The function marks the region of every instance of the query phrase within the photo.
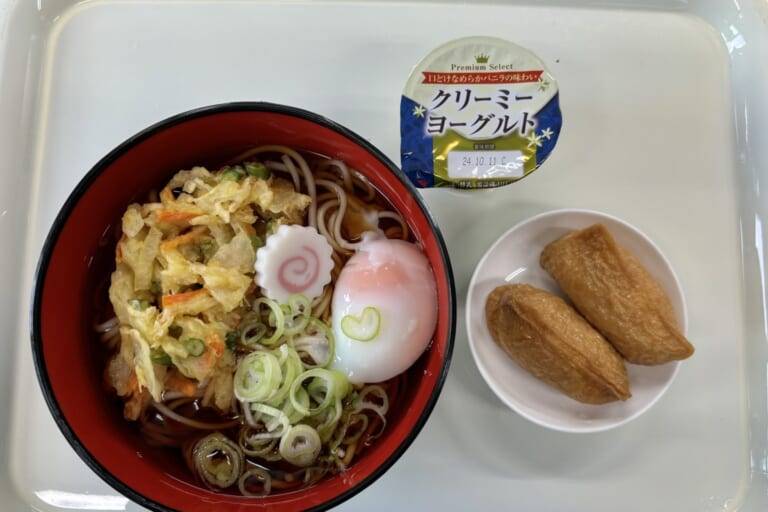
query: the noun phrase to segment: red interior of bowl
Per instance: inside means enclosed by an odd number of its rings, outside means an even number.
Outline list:
[[[62,429],[74,436],[71,442],[85,460],[111,484],[141,503],[144,497],[164,507],[192,512],[210,510],[213,502],[232,511],[253,509],[276,510],[304,509],[340,501],[370,483],[404,451],[423,424],[433,406],[445,375],[452,345],[454,315],[451,270],[439,236],[410,187],[383,162],[353,140],[355,136],[332,124],[322,125],[287,110],[259,107],[252,104],[196,112],[166,121],[131,140],[106,157],[81,183],[55,224],[45,250],[36,288],[36,316],[33,329],[36,361],[48,402]],[[365,175],[407,219],[426,252],[437,277],[439,311],[436,335],[430,348],[412,368],[410,402],[394,406],[386,434],[344,474],[299,492],[258,499],[213,493],[194,485],[187,471],[173,457],[146,447],[102,386],[101,360],[93,330],[95,284],[109,273],[111,253],[100,261],[99,242],[118,223],[127,204],[145,199],[148,190],[163,184],[179,169],[220,162],[246,147],[266,143],[286,145],[342,159]],[[153,502],[143,502],[144,506],[157,507]]]

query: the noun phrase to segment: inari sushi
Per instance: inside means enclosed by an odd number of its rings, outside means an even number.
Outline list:
[[[629,251],[617,244],[604,225],[596,224],[581,230],[572,232],[546,246],[540,256],[540,264],[555,280],[581,314],[632,364],[655,365],[687,358],[693,354],[694,348],[680,331],[671,302],[659,284]]]
[[[489,295],[486,302],[486,320],[492,337],[498,346],[521,367],[537,378],[557,388],[570,397],[583,403],[600,404],[627,399],[631,396],[626,367],[620,354],[570,306],[558,296],[527,284],[509,284],[497,287]]]

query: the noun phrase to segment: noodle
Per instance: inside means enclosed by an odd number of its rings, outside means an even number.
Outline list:
[[[284,163],[277,162],[271,161],[266,161],[265,164],[268,169],[272,171],[276,171],[285,172],[290,174],[293,183],[296,190],[300,190],[301,186],[300,183],[300,179],[296,170],[295,167],[289,167]]]
[[[335,167],[339,170],[340,176],[343,182],[345,190],[352,192],[353,190],[353,184],[351,174],[346,164],[342,161],[334,159],[332,160],[322,161],[318,166],[318,171],[321,172],[331,167]]]
[[[378,213],[378,219],[391,219],[396,221],[400,230],[400,234],[399,238],[403,239],[407,239],[409,235],[408,227],[403,218],[398,214],[394,212],[390,211],[382,211]],[[394,238],[391,236],[387,232],[387,237]]]
[[[317,185],[325,187],[335,192],[338,198],[338,210],[334,212],[332,218],[330,219],[333,226],[331,233],[331,239],[342,249],[351,252],[355,250],[358,244],[348,242],[341,234],[341,227],[342,221],[347,210],[347,196],[342,187],[335,183],[328,180],[323,179],[316,181]]]

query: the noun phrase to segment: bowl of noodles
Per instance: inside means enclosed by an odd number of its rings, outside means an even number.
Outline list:
[[[32,304],[32,348],[37,374],[46,402],[60,430],[84,462],[108,484],[135,502],[152,510],[319,510],[336,506],[370,485],[396,462],[423,428],[439,396],[452,356],[455,316],[455,295],[449,258],[441,234],[421,197],[396,166],[363,138],[320,115],[287,106],[251,102],[216,105],[182,113],[158,123],[133,136],[99,161],[74,189],[52,225],[39,259]]]

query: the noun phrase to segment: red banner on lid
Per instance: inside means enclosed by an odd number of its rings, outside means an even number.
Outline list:
[[[424,78],[421,83],[428,84],[446,84],[450,85],[469,84],[503,84],[537,82],[539,81],[544,70],[530,70],[528,71],[511,71],[489,72],[433,72],[423,71]]]

